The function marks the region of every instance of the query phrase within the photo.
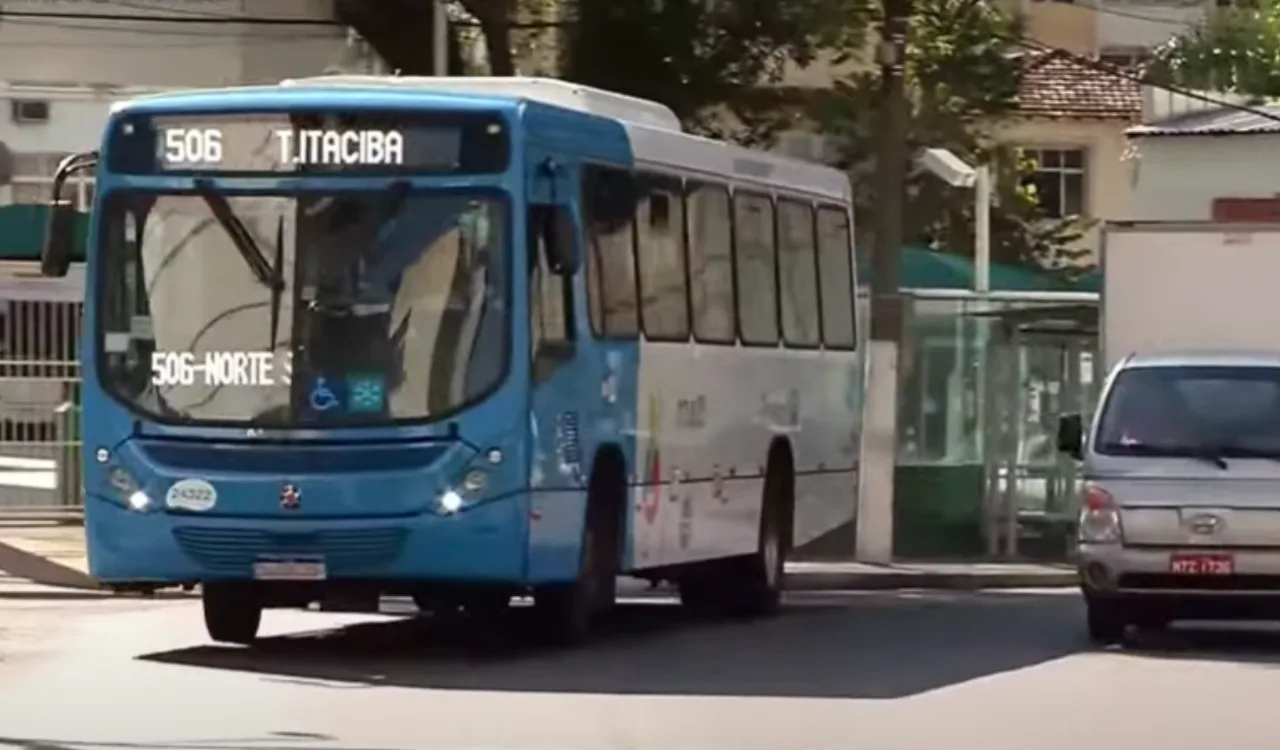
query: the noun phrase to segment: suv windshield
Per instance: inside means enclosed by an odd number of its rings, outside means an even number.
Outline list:
[[[1104,455],[1185,456],[1218,458],[1280,458],[1280,367],[1181,366],[1177,367],[1139,367],[1123,370],[1117,377],[1103,412],[1095,450]]]
[[[495,194],[412,193],[402,182],[385,191],[237,195],[219,194],[203,183],[194,194],[119,192],[109,196],[102,224],[98,340],[102,382],[108,391],[138,411],[170,423],[227,423],[282,427],[324,424],[370,424],[439,418],[486,395],[505,375],[507,335],[506,304],[507,203]]]

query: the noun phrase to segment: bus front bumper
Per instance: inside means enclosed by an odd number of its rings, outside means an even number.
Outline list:
[[[542,511],[531,512],[528,494],[518,494],[490,501],[451,515],[429,513],[399,517],[294,519],[239,518],[131,511],[115,501],[87,493],[85,513],[90,574],[107,587],[164,586],[215,581],[249,581],[262,576],[271,563],[300,563],[296,567],[324,580],[469,582],[523,585],[569,579],[576,567],[578,548],[575,535],[531,527],[529,517],[542,518]],[[561,508],[575,515],[576,498],[561,497]]]

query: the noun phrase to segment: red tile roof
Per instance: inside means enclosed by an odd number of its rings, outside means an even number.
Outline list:
[[[1062,118],[1117,118],[1138,121],[1141,116],[1141,87],[1137,82],[1109,74],[1057,50],[1029,53],[1026,57],[1023,79],[1018,96],[1018,112],[1024,116]]]

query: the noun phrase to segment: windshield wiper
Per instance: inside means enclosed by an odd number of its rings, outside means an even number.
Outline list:
[[[239,217],[235,215],[225,197],[217,192],[212,182],[206,178],[201,178],[194,181],[195,189],[209,207],[211,212],[226,232],[258,282],[274,290],[279,285],[283,285],[282,279],[278,282],[276,273]]]
[[[1219,446],[1221,454],[1226,457],[1246,459],[1258,459],[1275,461],[1280,462],[1280,451],[1271,451],[1239,446],[1231,444]]]
[[[226,232],[258,282],[271,290],[271,327],[269,351],[275,351],[279,315],[285,284],[283,269],[283,217],[281,215],[277,230],[274,265],[268,261],[247,228],[231,208],[225,197],[218,192],[210,180],[201,178],[194,181],[196,190],[209,207],[211,212]]]
[[[1166,446],[1141,443],[1128,444],[1117,442],[1106,442],[1099,445],[1099,450],[1107,454],[1163,458],[1190,458],[1209,463],[1220,469],[1228,469],[1228,464],[1223,455],[1223,450],[1216,445],[1188,446]]]
[[[271,288],[270,327],[271,331],[268,352],[274,353],[277,341],[279,319],[283,295],[285,289],[283,252],[284,244],[284,218],[282,214],[278,221],[275,243],[275,255],[273,269],[270,280]]]
[[[1192,453],[1191,457],[1211,464],[1222,470],[1228,469],[1229,465],[1223,456],[1223,450],[1220,446],[1214,445],[1204,445],[1199,447]]]

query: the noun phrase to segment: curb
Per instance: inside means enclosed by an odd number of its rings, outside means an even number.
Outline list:
[[[974,591],[993,589],[1053,588],[1073,588],[1079,585],[1078,574],[1073,571],[1025,573],[996,573],[982,574],[931,572],[924,572],[814,573],[798,572],[786,574],[786,588],[790,591],[871,591],[919,589]]]
[[[198,593],[176,592],[159,592],[153,595],[137,595],[115,594],[106,591],[82,589],[58,588],[43,588],[34,585],[29,588],[7,591],[0,587],[0,600],[51,600],[74,601],[110,600],[160,601],[186,600],[200,597]]]
[[[797,592],[866,591],[884,591],[918,589],[969,591],[1038,588],[1075,588],[1080,584],[1076,572],[1065,571],[1050,573],[1002,573],[980,574],[924,572],[830,573],[787,573],[785,590]],[[0,600],[102,600],[175,601],[199,599],[199,592],[165,591],[151,595],[119,594],[98,590],[31,586],[31,589],[7,591],[0,585]]]

